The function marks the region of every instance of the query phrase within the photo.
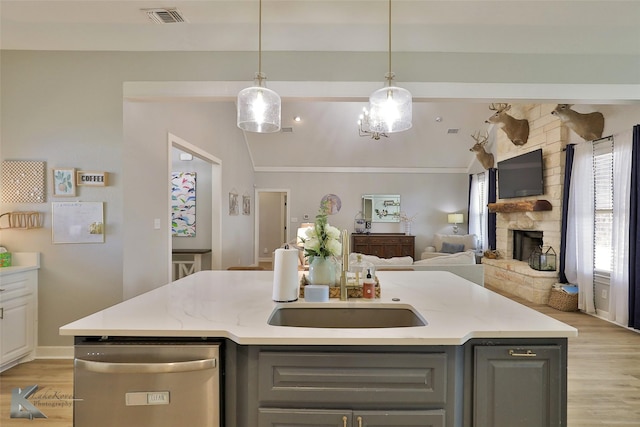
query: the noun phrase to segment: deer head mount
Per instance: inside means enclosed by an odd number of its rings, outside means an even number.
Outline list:
[[[586,141],[590,141],[598,139],[602,137],[604,125],[604,116],[599,112],[595,112],[584,114],[575,111],[570,108],[573,104],[558,104],[551,114],[558,116],[563,123]]]
[[[527,119],[516,119],[506,113],[512,107],[507,103],[493,104],[489,105],[489,109],[496,112],[484,122],[487,123],[495,124],[502,128],[512,143],[518,146],[526,144],[529,136],[529,124]]]
[[[475,153],[476,157],[481,164],[485,169],[489,169],[494,167],[494,154],[486,152],[485,148],[484,148],[488,141],[489,134],[487,131],[485,135],[481,136],[479,131],[474,135],[470,136],[477,142],[470,149],[470,151]]]

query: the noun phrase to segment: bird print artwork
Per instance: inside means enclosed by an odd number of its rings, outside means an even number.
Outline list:
[[[196,172],[173,172],[171,182],[172,230],[172,235],[182,237],[194,237],[196,234]]]

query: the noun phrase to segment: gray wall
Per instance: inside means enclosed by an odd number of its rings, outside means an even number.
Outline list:
[[[257,185],[264,188],[291,188],[291,197],[289,202],[291,218],[297,218],[298,222],[290,224],[289,230],[295,230],[301,222],[308,222],[302,218],[307,214],[312,222],[317,213],[322,197],[327,194],[336,194],[341,200],[341,210],[328,218],[329,224],[353,233],[355,216],[361,209],[361,194],[377,193],[382,194],[401,194],[401,207],[410,217],[417,214],[412,227],[412,234],[416,235],[416,247],[417,257],[431,241],[434,233],[451,233],[451,227],[447,222],[447,214],[453,212],[465,212],[465,221],[468,199],[468,174],[421,174],[373,173],[272,173],[258,172],[255,177]],[[400,223],[373,223],[372,232],[404,232]],[[460,227],[459,233],[466,233],[466,225]]]

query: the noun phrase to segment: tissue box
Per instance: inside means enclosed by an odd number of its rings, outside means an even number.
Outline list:
[[[5,253],[0,253],[0,267],[10,267],[12,264],[12,260],[11,253],[9,252],[3,252]]]

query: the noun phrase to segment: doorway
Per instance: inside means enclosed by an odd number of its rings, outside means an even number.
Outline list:
[[[290,193],[290,189],[255,189],[256,208],[255,217],[255,225],[254,262],[256,265],[260,262],[272,262],[272,252],[290,240],[290,236],[288,224],[290,223],[290,211],[289,207]]]
[[[199,218],[198,221],[207,223],[204,229],[208,230],[210,225],[210,241],[211,257],[210,268],[213,270],[219,270],[221,266],[222,229],[221,225],[222,211],[221,213],[222,175],[222,163],[220,159],[194,145],[175,135],[168,133],[168,165],[167,182],[170,182],[173,169],[173,153],[175,149],[205,162],[210,165],[210,195],[208,194],[202,199],[209,200],[210,208],[204,211],[210,212],[210,218]],[[170,281],[173,273],[172,253],[173,243],[172,233],[168,232],[169,244],[169,249],[168,276]],[[169,219],[168,223],[171,224],[172,217],[171,196],[171,186],[168,185],[169,198],[168,215]]]

